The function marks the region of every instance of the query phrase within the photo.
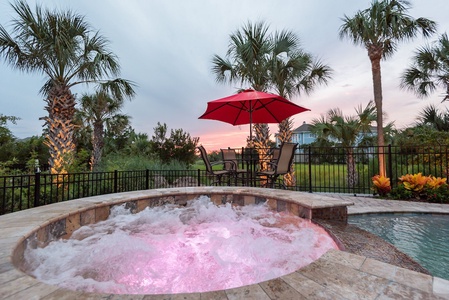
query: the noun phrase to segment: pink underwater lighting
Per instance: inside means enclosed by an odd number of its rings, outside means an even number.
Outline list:
[[[95,224],[81,227],[67,240],[54,241],[44,248],[27,249],[25,253],[26,264],[30,273],[41,281],[69,289],[100,293],[129,294],[159,294],[201,292],[227,289],[252,284],[271,279],[290,273],[314,261],[330,249],[338,249],[337,245],[322,228],[306,220],[284,213],[279,213],[269,210],[266,205],[255,205],[236,207],[230,205],[216,206],[205,196],[190,202],[186,207],[166,206],[147,209],[137,214],[132,214],[123,207],[115,207],[108,220]]]

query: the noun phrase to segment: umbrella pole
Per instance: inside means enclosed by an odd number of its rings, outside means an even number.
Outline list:
[[[249,182],[249,186],[255,186],[254,177],[255,179],[255,167],[253,153],[253,148],[254,146],[252,136],[252,109],[251,105],[253,105],[250,103],[249,117],[250,133],[250,139],[248,145],[249,145],[250,157],[249,166],[248,168],[249,172],[248,176]]]
[[[251,147],[253,147],[252,132],[252,102],[250,102],[249,118],[250,128],[250,139],[249,143]]]
[[[250,121],[250,139],[249,143],[252,147],[252,124]]]

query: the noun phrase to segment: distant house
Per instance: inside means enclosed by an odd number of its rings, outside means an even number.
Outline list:
[[[305,152],[305,148],[301,148],[301,146],[307,145],[312,143],[316,141],[316,137],[310,130],[310,125],[303,121],[302,125],[293,130],[292,135],[292,142],[298,144],[299,146],[295,153],[300,154],[294,156],[295,162],[300,163],[309,163],[309,155],[303,155]],[[377,132],[377,128],[371,125],[370,131],[372,132],[365,134],[366,135],[371,136],[375,136]],[[365,135],[360,133],[355,144],[359,144]],[[275,140],[276,146],[279,147],[281,143],[278,138],[278,134],[275,134]]]
[[[302,125],[293,130],[292,137],[292,141],[293,143],[297,143],[299,146],[306,145],[313,143],[316,139],[316,137],[310,130],[310,124],[308,124],[304,121]],[[377,134],[377,128],[373,126],[371,126],[371,131],[372,132],[367,135],[373,136]],[[275,140],[276,146],[280,146],[280,142],[278,138],[278,137],[277,133],[275,136]],[[358,138],[357,144],[361,141],[364,135],[365,134],[360,134]]]
[[[292,131],[292,142],[297,144],[301,146],[302,145],[306,145],[311,143],[315,141],[316,140],[316,136],[310,132],[310,128],[309,130],[310,125],[305,122],[303,122],[303,124]],[[275,140],[276,146],[280,146],[280,142],[278,138],[278,137],[277,133],[275,136]]]

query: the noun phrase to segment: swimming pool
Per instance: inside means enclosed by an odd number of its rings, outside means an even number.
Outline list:
[[[407,254],[419,263],[430,272],[434,276],[440,277],[449,280],[449,215],[419,214],[367,214],[362,215],[353,215],[349,217],[348,223],[352,224],[379,236],[396,247],[403,252]]]

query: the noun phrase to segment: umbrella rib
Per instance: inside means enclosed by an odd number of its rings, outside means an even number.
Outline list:
[[[257,98],[256,103],[260,103],[260,106],[253,110],[254,111],[262,109],[264,109],[273,117],[276,122],[280,123],[279,119],[268,109],[267,110],[267,105],[270,104],[275,101],[275,99],[271,99],[270,102],[265,103],[265,104],[260,101],[260,99],[258,99]]]
[[[239,101],[240,105],[235,105],[232,103],[228,103],[228,106],[234,107],[234,108],[238,109],[238,112],[235,118],[234,117],[234,122],[231,124],[235,125],[236,123],[243,111],[250,111],[247,108],[245,101]]]
[[[230,123],[233,125],[235,125],[243,110],[244,111],[249,111],[245,103],[245,101],[239,101],[240,105],[235,105],[235,103],[226,102],[210,110],[207,114],[204,114],[200,117],[206,117],[204,116],[210,115],[226,106],[234,108],[238,110],[238,112],[233,122]]]
[[[225,103],[221,105],[220,105],[215,108],[214,108],[207,112],[207,115],[206,113],[201,116],[200,117],[200,118],[211,114],[219,109],[220,109],[225,106],[226,106],[226,103]]]

